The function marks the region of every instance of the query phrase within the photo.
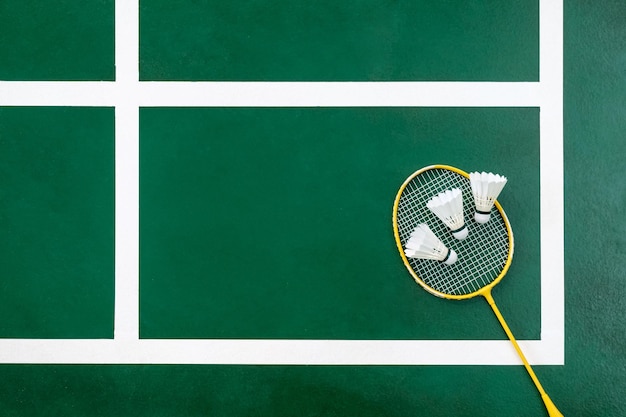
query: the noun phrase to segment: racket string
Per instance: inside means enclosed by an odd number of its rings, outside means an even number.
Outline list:
[[[430,260],[408,259],[410,265],[418,277],[428,286],[440,292],[452,295],[463,295],[472,293],[487,285],[496,279],[506,264],[509,251],[509,238],[503,217],[495,207],[492,209],[490,222],[483,224],[473,222],[475,207],[469,179],[453,171],[437,168],[428,170],[416,176],[406,185],[399,198],[396,219],[399,237],[403,248],[414,228],[420,223],[427,223],[431,229],[447,247],[455,250],[460,258],[454,265],[445,265]],[[453,238],[449,229],[425,205],[435,194],[454,188],[461,189],[463,196],[463,208],[465,223],[469,230],[468,238],[461,241]]]

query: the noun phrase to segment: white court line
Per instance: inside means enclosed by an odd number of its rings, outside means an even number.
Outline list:
[[[519,360],[508,340],[487,341],[421,340],[252,340],[247,339],[199,340],[172,339],[162,340],[117,340],[4,339],[0,351],[0,363],[29,363],[102,364],[242,364],[285,365],[505,365],[518,364]],[[543,363],[543,347],[542,341],[519,341],[531,363]]]
[[[304,107],[315,106],[336,107],[347,106],[351,107],[376,106],[392,107],[401,106],[427,106],[436,107],[467,106],[471,107],[482,106],[514,107],[536,106],[540,104],[539,83],[451,82],[309,82],[261,83],[257,82],[219,83],[145,82],[140,85],[140,106],[205,106]]]
[[[85,106],[112,107],[120,102],[119,95],[115,92],[118,90],[114,82],[48,82],[0,81],[0,106]]]
[[[108,363],[141,364],[159,363],[204,364],[293,364],[520,365],[519,359],[508,341],[372,340],[139,340],[139,245],[139,163],[138,159],[139,107],[162,106],[295,106],[299,107],[314,106],[449,106],[540,107],[541,162],[541,308],[542,331],[540,341],[519,341],[531,364],[563,364],[564,358],[563,172],[562,149],[562,0],[541,0],[540,5],[540,83],[500,83],[486,82],[284,83],[138,82],[138,1],[118,0],[116,4],[116,82],[0,82],[0,106],[116,106],[116,261],[115,340],[78,340],[0,339],[0,363]]]
[[[119,342],[137,340],[139,336],[139,111],[135,98],[135,87],[139,80],[139,8],[138,1],[123,0],[115,2],[115,48],[116,82],[104,84],[114,87],[115,109],[115,168],[116,172],[115,245],[115,286],[114,339]]]
[[[542,105],[541,83],[535,82],[139,82],[4,82],[0,81],[0,106],[102,106],[133,105],[143,107],[368,107],[537,107]]]
[[[563,5],[562,0],[542,0],[540,4],[540,74],[542,105],[540,111],[540,176],[541,180],[540,195],[541,239],[541,338],[544,350],[550,353],[555,363],[564,364],[565,323],[564,276],[564,195],[563,134]]]
[[[137,340],[139,336],[139,161],[139,110],[136,106],[119,104],[115,110],[115,206],[115,290],[114,339],[119,340]]]

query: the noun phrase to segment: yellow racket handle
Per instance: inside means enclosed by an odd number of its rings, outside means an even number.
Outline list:
[[[523,353],[516,340],[500,312],[491,294],[491,287],[481,294],[483,295],[491,307],[514,347],[522,361],[527,371],[539,392],[545,405],[550,417],[563,417],[563,415],[556,407],[541,385],[538,379]]]

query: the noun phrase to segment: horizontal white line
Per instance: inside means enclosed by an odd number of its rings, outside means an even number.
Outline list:
[[[397,107],[406,106],[426,107],[536,107],[542,104],[541,84],[537,82],[119,82],[0,82],[0,106],[114,106],[122,104],[149,107],[332,107]]]
[[[0,106],[95,106],[112,107],[122,98],[116,93],[118,89],[115,82],[22,82],[0,81]]]
[[[140,106],[251,106],[258,107],[291,106],[295,107],[320,106],[447,106],[536,106],[540,104],[539,83],[522,83],[410,82],[295,82],[273,83],[255,82],[213,83],[165,82],[140,82]]]
[[[424,340],[415,341],[403,340],[247,340],[188,340],[180,339],[158,340],[122,340],[1,339],[0,344],[0,363],[117,364],[227,364],[268,365],[521,365],[521,361],[509,341],[503,340],[494,341]],[[532,365],[562,364],[559,354],[551,356],[552,349],[546,349],[544,341],[519,341],[520,345]]]

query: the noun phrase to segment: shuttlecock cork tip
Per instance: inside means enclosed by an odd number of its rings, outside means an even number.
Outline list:
[[[450,249],[449,248],[449,252],[447,258],[443,260],[443,263],[448,265],[452,265],[453,264],[458,260],[458,256],[454,250]]]
[[[490,218],[490,213],[478,212],[479,211],[475,212],[475,221],[478,223],[483,224],[488,222]]]
[[[462,240],[466,238],[468,236],[469,232],[468,228],[464,225],[460,229],[452,231],[452,235],[458,240]]]

